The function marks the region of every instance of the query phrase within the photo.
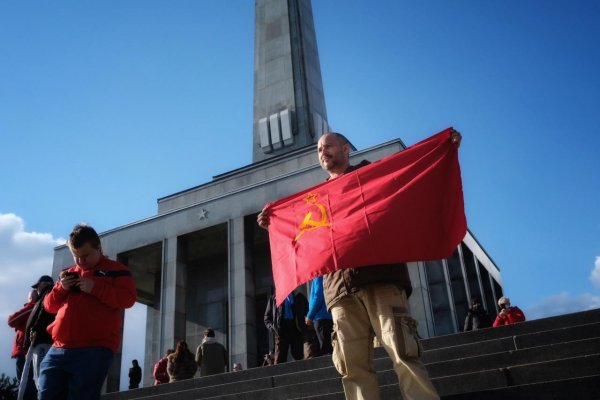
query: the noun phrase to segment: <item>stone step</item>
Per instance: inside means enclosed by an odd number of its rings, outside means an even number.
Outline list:
[[[440,394],[450,395],[494,389],[520,385],[540,383],[549,381],[571,379],[596,375],[600,369],[600,353],[534,363],[523,364],[515,366],[440,377],[432,379]]]
[[[593,376],[521,385],[454,395],[441,396],[441,400],[557,400],[596,400],[600,399],[600,375]],[[398,385],[387,385],[380,388],[381,399],[402,399]],[[344,400],[345,398],[342,392],[322,396],[306,397],[301,398],[305,400]]]
[[[336,378],[325,379],[309,383],[302,382],[284,386],[280,386],[267,389],[262,389],[232,394],[223,394],[212,397],[195,397],[191,398],[173,397],[169,397],[169,400],[253,400],[275,400],[288,399],[298,397],[310,397],[324,394],[337,393],[343,392],[341,380],[339,376]]]
[[[170,399],[185,400],[192,400],[198,398],[208,398],[226,396],[238,396],[244,393],[248,393],[261,392],[268,389],[279,392],[287,387],[308,386],[313,382],[332,381],[339,381],[340,377],[335,368],[331,367],[322,368],[303,371],[299,371],[254,379],[250,379],[232,382],[225,382],[213,385],[204,384],[200,386],[188,387],[184,389],[178,388],[172,391],[171,390],[160,393],[144,394],[139,393],[129,398],[142,400],[152,400],[164,398],[168,395]],[[238,372],[236,373],[222,374],[225,378],[226,375],[237,375],[242,373]],[[198,381],[195,383],[199,383],[204,379],[195,379],[189,381]],[[340,386],[336,385],[332,390],[339,390]],[[175,384],[164,385],[165,389]]]
[[[559,380],[541,382],[532,384],[515,385],[503,388],[466,393],[449,396],[444,396],[442,400],[479,400],[483,399],[490,400],[546,400],[550,399],[555,400],[596,400],[600,399],[600,374],[590,376]],[[393,398],[391,393],[394,388],[390,387],[389,398]],[[399,394],[399,389],[395,389]]]
[[[583,377],[594,376],[600,369],[600,354],[595,354],[550,361],[531,363],[510,367],[493,369],[433,378],[432,381],[442,396],[451,396],[468,393],[476,393],[513,387],[524,387],[529,385],[555,381],[575,381]],[[201,399],[220,400],[272,400],[295,398],[316,398],[326,395],[336,398],[343,391],[340,378],[332,367],[319,370],[288,374],[269,378],[261,378],[253,380],[173,392],[168,394],[168,399],[179,400],[197,400]],[[396,374],[392,369],[378,372],[378,378],[382,393],[394,392],[394,396],[399,394]],[[154,396],[136,397],[137,399],[152,400],[165,398],[166,393]]]
[[[168,394],[179,393],[178,398],[184,399],[195,398],[188,393],[197,393],[205,396],[220,395],[242,391],[254,391],[296,383],[311,382],[326,378],[339,378],[338,372],[333,367],[330,356],[314,359],[282,364],[276,366],[256,368],[234,373],[227,373],[146,388],[105,395],[102,399],[158,399]],[[432,378],[442,377],[452,371],[454,375],[484,370],[508,368],[517,365],[566,358],[570,358],[592,352],[600,354],[600,339],[597,337],[592,339],[533,347],[515,351],[511,350],[496,353],[465,357],[427,364],[428,370]],[[392,363],[383,349],[379,348],[376,353],[375,365],[376,371],[392,371]],[[547,343],[546,335],[532,334],[539,337],[540,343]],[[580,327],[575,327],[574,332],[581,332]],[[551,337],[563,337],[560,333]],[[484,371],[489,378],[490,372]]]
[[[600,338],[600,323],[592,323],[588,324],[561,328],[539,332],[499,338],[472,343],[425,351],[422,358],[424,363],[427,364],[451,360],[461,358],[519,350],[569,341],[574,341],[595,338]]]
[[[423,358],[440,393],[447,396],[484,392],[492,392],[514,387],[533,387],[554,379],[569,382],[597,375],[600,367],[600,310],[591,311],[497,328],[425,340],[423,342],[426,348]],[[334,400],[342,391],[341,381],[329,355],[313,359],[286,363],[275,366],[254,368],[234,373],[227,373],[105,395],[102,400],[155,399],[168,399],[189,400],[204,398],[225,399],[249,399],[312,398],[316,396],[329,396]],[[393,391],[398,383],[390,361],[383,348],[376,348],[374,361],[382,389]],[[451,338],[460,335],[468,336],[470,340]],[[595,382],[594,377],[581,382]]]
[[[109,393],[102,396],[102,400],[121,400],[136,399],[151,396],[164,395],[168,393],[212,386],[223,385],[231,383],[240,383],[266,378],[270,379],[279,376],[289,374],[302,373],[313,370],[320,370],[328,367],[333,368],[333,364],[330,355],[307,360],[290,362],[268,367],[257,367],[233,373],[232,372],[202,377],[198,377],[168,384],[148,387],[120,392]]]
[[[425,350],[430,350],[477,342],[505,337],[551,330],[571,326],[600,322],[600,309],[599,309],[539,319],[511,325],[494,328],[490,328],[468,332],[464,332],[440,336],[423,340],[422,343]]]
[[[331,395],[338,396],[341,394],[344,399],[342,382],[338,374],[337,377],[310,382],[298,382],[284,386],[276,386],[268,390],[262,390],[260,389],[252,391],[233,394],[224,394],[208,398],[200,397],[194,397],[194,400],[275,400],[297,398],[311,398],[316,396]],[[398,381],[394,370],[390,370],[378,372],[377,376],[380,385],[390,385]],[[189,398],[181,398],[177,397],[176,400],[192,400]]]
[[[581,356],[592,353],[595,354],[600,354],[600,337],[595,338],[540,346],[523,349],[463,358],[426,364],[430,377],[439,377],[447,375],[450,370],[455,374],[473,372],[480,370],[496,369],[547,361],[557,360]]]
[[[481,391],[445,396],[441,396],[442,400],[551,400],[596,400],[600,399],[600,375],[599,375],[531,384],[519,385],[490,390]],[[397,384],[380,386],[380,395],[381,399],[402,399],[399,388]],[[344,392],[336,392],[327,394],[305,397],[296,397],[289,400],[345,400]]]

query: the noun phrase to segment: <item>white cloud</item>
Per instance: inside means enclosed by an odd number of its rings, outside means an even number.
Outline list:
[[[541,318],[594,309],[596,308],[600,308],[600,296],[588,293],[584,293],[574,297],[567,292],[561,292],[560,294],[546,297],[536,304],[528,307],[525,311],[526,316],[528,320]]]
[[[595,266],[591,273],[589,278],[592,283],[596,288],[600,290],[600,256],[596,257],[595,264]]]
[[[52,270],[53,248],[58,245],[63,244],[64,240],[60,238],[54,238],[52,234],[48,233],[26,232],[23,219],[12,213],[4,214],[0,213],[0,317],[3,321],[7,321],[9,315],[21,308],[27,300],[27,295],[31,287],[41,275],[50,275]],[[0,348],[4,350],[0,351],[0,371],[10,376],[15,376],[15,363],[10,357],[15,331],[4,322],[0,326]]]

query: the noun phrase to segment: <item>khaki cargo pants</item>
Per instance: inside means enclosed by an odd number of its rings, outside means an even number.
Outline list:
[[[331,310],[334,322],[333,343],[333,361],[337,370],[342,376],[342,382],[347,400],[379,400],[379,386],[374,367],[373,354],[373,339],[375,334],[393,362],[394,368],[399,380],[400,389],[404,400],[417,400],[440,399],[430,380],[426,370],[420,360],[422,349],[416,335],[416,323],[408,313],[406,293],[393,284],[374,284],[365,287],[353,294],[344,297],[334,304]]]

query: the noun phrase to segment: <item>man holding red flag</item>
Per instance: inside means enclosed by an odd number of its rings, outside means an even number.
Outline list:
[[[338,263],[344,260],[343,255],[336,253],[330,258],[335,266],[326,266],[329,273],[324,278],[325,300],[334,320],[333,345],[333,361],[342,378],[346,399],[379,399],[379,387],[372,358],[373,337],[377,336],[393,362],[399,381],[403,399],[440,399],[420,359],[422,350],[417,336],[416,321],[410,317],[407,300],[412,288],[406,264],[402,263],[347,267]],[[370,163],[365,160],[355,167],[349,164],[350,143],[342,134],[329,132],[321,137],[318,143],[318,153],[320,165],[329,175],[328,181],[335,180]],[[301,254],[302,249],[299,245],[302,236],[318,230],[331,229],[336,223],[331,196],[318,203],[316,192],[310,192],[305,200],[320,210],[321,220],[312,217],[312,213],[308,213],[299,227],[301,231],[292,239],[292,256]],[[451,128],[431,138],[438,142],[445,140],[458,147],[462,136]],[[267,206],[257,217],[258,226],[268,229],[271,217],[276,217],[277,208]],[[277,271],[273,255],[276,286],[281,271]],[[273,248],[274,241],[271,237],[272,253],[286,254]],[[463,228],[460,223],[457,231],[459,237]],[[295,261],[296,272],[302,267]],[[419,253],[435,255],[436,251]],[[352,218],[353,214],[349,212],[343,215]],[[400,226],[403,221],[392,221]],[[278,234],[280,230],[273,229],[273,234]],[[427,164],[424,169],[434,169]],[[343,196],[338,196],[339,201],[343,202]],[[353,236],[351,231],[345,236]],[[284,199],[275,204],[288,201]],[[310,273],[320,272],[313,269]],[[436,183],[428,180],[427,184]],[[422,204],[414,204],[421,208]]]

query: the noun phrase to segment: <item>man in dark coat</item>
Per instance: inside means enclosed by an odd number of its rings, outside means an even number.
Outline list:
[[[200,368],[201,376],[205,376],[217,374],[225,372],[225,368],[228,364],[228,357],[226,348],[216,340],[214,331],[212,328],[208,328],[203,332],[204,336],[202,343],[197,348],[195,360],[199,367]]]
[[[464,327],[464,331],[467,331],[481,329],[491,327],[492,323],[491,319],[483,307],[481,300],[478,298],[472,298],[472,305],[465,320]]]
[[[139,385],[141,381],[142,375],[142,371],[136,359],[132,360],[132,368],[129,369],[129,389],[134,389],[139,388]]]
[[[268,330],[274,334],[275,341],[274,364],[285,363],[288,357],[288,350],[291,346],[291,353],[294,360],[299,360],[303,359],[303,355],[304,336],[306,329],[305,317],[308,310],[308,302],[306,297],[302,294],[295,291],[288,295],[280,307],[276,307],[275,296],[270,296],[264,315],[264,323]]]

